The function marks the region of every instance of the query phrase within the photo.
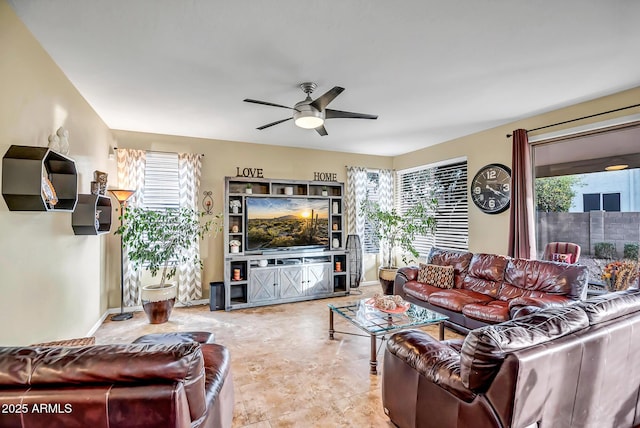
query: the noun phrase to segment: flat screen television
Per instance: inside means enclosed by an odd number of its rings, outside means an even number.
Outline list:
[[[315,248],[329,248],[329,199],[265,197],[246,197],[246,235],[245,252],[259,252],[268,250]]]

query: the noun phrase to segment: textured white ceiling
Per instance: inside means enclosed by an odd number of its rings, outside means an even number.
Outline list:
[[[349,0],[333,1],[307,0],[237,1],[176,0],[8,0],[14,10],[108,126],[116,129],[382,155],[400,154],[523,118],[640,85],[640,1],[622,0]],[[318,83],[316,97],[336,85],[347,88],[329,108],[380,115],[378,121],[339,119],[327,121],[328,136],[320,137],[315,131],[296,128],[290,121],[259,132],[254,128],[291,115],[287,110],[241,102],[247,97],[291,106],[305,97],[297,85],[305,80]]]

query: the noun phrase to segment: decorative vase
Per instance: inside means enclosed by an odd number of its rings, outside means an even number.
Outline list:
[[[234,233],[238,233],[239,229],[238,225],[233,225],[231,229],[231,232]]]
[[[378,277],[382,288],[383,294],[388,295],[394,295],[394,283],[398,267],[382,267],[382,266],[378,268]]]
[[[246,188],[246,194],[252,194],[252,188]]]
[[[333,248],[339,248],[340,246],[340,242],[338,238],[333,238],[332,243]]]
[[[230,246],[230,252],[233,253],[239,253],[239,251],[240,247],[238,246]]]
[[[233,206],[232,209],[232,213],[234,214],[238,214],[239,210],[240,209],[236,206]]]
[[[332,212],[335,213],[339,213],[339,206],[338,202],[333,202],[332,205]]]
[[[175,303],[177,292],[177,288],[175,284],[169,284],[162,287],[158,284],[152,285],[143,286],[141,293],[141,298],[144,310],[151,324],[160,324],[168,321]]]
[[[324,197],[328,196],[328,192],[326,190],[322,190],[322,196]]]
[[[288,186],[284,188],[285,195],[293,195],[293,187]]]

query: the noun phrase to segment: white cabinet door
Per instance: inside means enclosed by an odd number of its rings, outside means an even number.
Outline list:
[[[280,286],[280,298],[286,298],[305,296],[305,291],[303,281],[303,268],[298,266],[294,267],[280,268],[280,278],[279,282]]]
[[[278,269],[251,269],[249,279],[249,303],[256,302],[262,302],[272,300],[279,298],[277,278]]]
[[[304,281],[306,296],[332,293],[332,266],[329,262],[324,264],[310,265],[305,268],[305,276]]]

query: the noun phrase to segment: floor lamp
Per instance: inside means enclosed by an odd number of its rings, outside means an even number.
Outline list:
[[[120,236],[120,277],[121,299],[121,309],[120,313],[112,316],[111,321],[121,321],[129,319],[134,315],[130,312],[125,313],[123,307],[124,309],[124,268],[123,270],[124,260],[122,236]],[[127,200],[136,192],[133,190],[109,189],[110,192],[115,196],[119,203],[120,207],[120,227],[123,224],[124,212]]]

